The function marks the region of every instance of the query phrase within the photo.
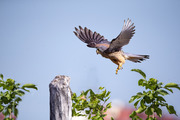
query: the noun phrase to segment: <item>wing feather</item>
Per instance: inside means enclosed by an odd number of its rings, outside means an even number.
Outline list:
[[[85,27],[85,34],[89,41],[90,38],[88,29]]]
[[[101,36],[99,33],[96,38],[97,40],[98,42]]]
[[[97,35],[96,31],[95,33],[94,31],[93,39],[96,39]]]
[[[86,45],[89,47],[96,48],[102,51],[103,51],[107,50],[110,44],[110,43],[107,39],[103,38],[105,37],[99,34],[100,33],[93,32],[89,29],[85,27],[84,29],[80,26],[79,25],[79,29],[75,27],[75,31],[73,31],[76,36],[82,41],[88,44]]]
[[[131,23],[131,19],[130,21],[128,18],[127,23],[124,19],[124,24],[121,32],[116,38],[111,41],[110,46],[107,50],[107,52],[113,52],[121,50],[123,46],[128,44],[130,40],[133,36],[135,33],[135,28],[134,23]]]
[[[90,29],[89,31],[89,35],[91,40],[93,39],[93,33]]]

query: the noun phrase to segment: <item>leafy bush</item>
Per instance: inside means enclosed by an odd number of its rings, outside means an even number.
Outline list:
[[[97,120],[104,120],[104,118],[106,115],[105,111],[106,112],[110,107],[111,109],[111,102],[106,104],[106,103],[110,97],[109,98],[110,92],[111,91],[106,91],[106,88],[104,91],[104,87],[99,87],[99,89],[101,92],[100,94],[96,94],[90,89],[86,91],[82,91],[82,92],[79,97],[78,95],[77,97],[76,93],[73,93],[72,100],[72,116],[88,116],[88,119]],[[84,111],[84,109],[86,114],[82,114],[81,111]],[[114,120],[112,117],[111,120]]]
[[[160,117],[162,117],[162,111],[160,107],[164,107],[165,106],[170,114],[175,114],[177,117],[176,111],[175,111],[173,106],[168,104],[163,96],[169,95],[169,92],[173,93],[173,90],[170,88],[175,88],[180,90],[180,88],[178,84],[174,83],[169,83],[164,86],[162,82],[158,82],[158,80],[153,78],[151,78],[148,80],[146,80],[146,74],[142,71],[138,69],[133,69],[131,70],[137,72],[142,75],[143,78],[138,81],[138,85],[144,87],[145,87],[146,91],[140,92],[139,91],[136,95],[132,96],[129,102],[129,103],[133,103],[131,102],[135,101],[134,106],[136,109],[138,105],[138,109],[130,114],[130,117],[134,120],[142,120],[138,115],[138,113],[146,112],[144,113],[147,115],[147,119],[145,120],[157,120],[157,118],[155,118],[155,113]]]
[[[11,79],[7,79],[6,81],[3,80],[3,76],[4,75],[0,74],[0,87],[4,90],[0,92],[0,112],[3,112],[3,115],[5,115],[5,119],[3,120],[13,120],[12,116],[11,116],[13,112],[16,117],[18,116],[18,111],[17,107],[20,101],[22,101],[22,96],[25,95],[25,91],[28,92],[30,92],[27,88],[37,89],[36,85],[32,84],[25,84],[22,86],[20,86],[20,83],[15,83],[15,80]]]

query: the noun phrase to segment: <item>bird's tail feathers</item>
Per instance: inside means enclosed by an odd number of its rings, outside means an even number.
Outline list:
[[[138,63],[136,62],[141,63],[141,61],[148,59],[149,59],[149,55],[139,55],[127,53],[124,53],[126,59],[131,61],[134,62]]]

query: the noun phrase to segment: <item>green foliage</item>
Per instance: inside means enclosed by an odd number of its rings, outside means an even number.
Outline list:
[[[154,115],[155,112],[159,117],[162,117],[162,111],[160,107],[166,107],[168,111],[171,114],[175,114],[177,117],[176,111],[175,111],[173,106],[168,104],[164,98],[162,97],[170,94],[169,93],[169,92],[173,93],[173,90],[170,88],[175,88],[180,90],[180,86],[178,84],[174,83],[169,83],[164,86],[162,82],[159,83],[157,79],[151,78],[148,80],[146,80],[146,74],[142,71],[138,69],[133,69],[131,70],[137,72],[142,75],[143,79],[141,79],[138,81],[138,85],[144,87],[145,87],[146,91],[140,92],[139,91],[136,95],[132,96],[130,100],[129,99],[129,103],[131,103],[135,101],[134,106],[137,110],[132,112],[130,115],[130,119],[131,118],[134,120],[143,120],[136,114],[140,113],[145,112],[146,116],[147,114],[147,119],[145,120],[157,120]]]
[[[105,115],[106,116],[105,112],[110,108],[111,108],[111,102],[106,104],[106,103],[110,97],[109,98],[110,92],[111,91],[105,91],[107,90],[103,88],[105,87],[99,87],[100,92],[101,90],[100,94],[96,94],[90,89],[86,91],[82,91],[82,92],[79,97],[78,95],[77,97],[76,93],[73,93],[72,100],[72,116],[88,116],[88,119],[97,120],[104,120]],[[86,114],[82,114],[81,111],[85,111]],[[114,120],[112,117],[111,120]]]
[[[4,116],[5,114],[5,119],[3,120],[13,120],[13,118],[11,118],[11,115],[13,112],[16,117],[18,116],[18,111],[17,106],[18,106],[20,101],[22,101],[22,96],[25,95],[25,91],[29,92],[30,91],[25,88],[28,88],[37,89],[36,85],[32,84],[25,84],[22,86],[20,86],[20,83],[16,83],[15,80],[11,79],[7,79],[6,82],[3,78],[3,74],[0,74],[0,87],[4,90],[0,92],[0,112],[3,112]]]

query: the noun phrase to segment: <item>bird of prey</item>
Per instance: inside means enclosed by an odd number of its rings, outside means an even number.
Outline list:
[[[104,57],[109,59],[114,63],[118,65],[117,69],[116,70],[116,74],[117,74],[119,69],[122,69],[122,66],[125,62],[125,60],[129,60],[136,63],[142,63],[140,62],[146,59],[149,59],[149,55],[141,55],[126,53],[122,51],[122,47],[125,45],[127,45],[135,33],[135,27],[133,22],[132,24],[130,19],[128,19],[127,22],[124,19],[124,24],[122,30],[118,36],[110,42],[97,32],[93,32],[85,27],[84,29],[80,26],[79,25],[79,29],[75,27],[75,31],[73,31],[76,36],[82,41],[86,43],[87,43],[88,48],[89,47],[98,49],[96,51],[97,54],[101,54]]]

